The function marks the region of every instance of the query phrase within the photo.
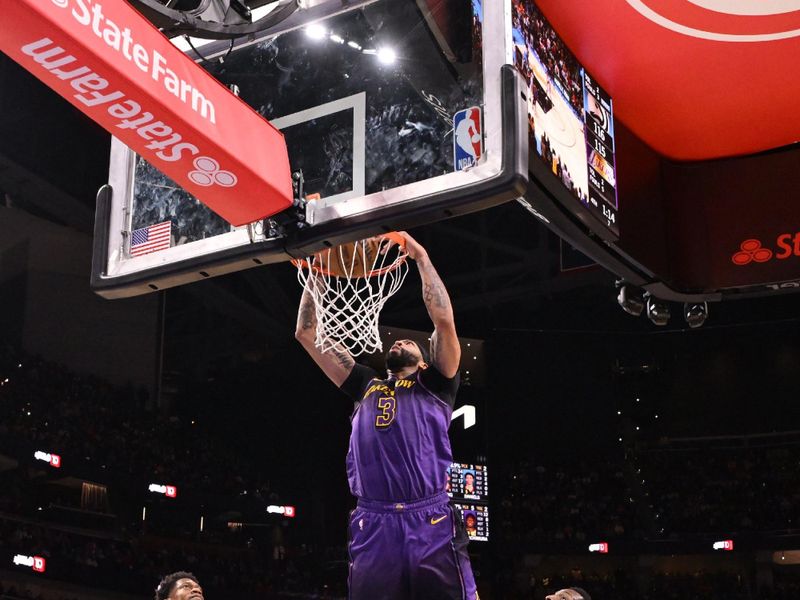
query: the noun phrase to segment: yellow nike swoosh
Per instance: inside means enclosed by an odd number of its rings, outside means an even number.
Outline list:
[[[434,525],[438,524],[438,523],[447,518],[447,515],[444,516],[436,518],[431,518],[431,524]]]

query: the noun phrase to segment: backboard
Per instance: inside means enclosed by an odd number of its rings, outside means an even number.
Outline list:
[[[303,175],[297,190],[297,207],[271,220],[235,229],[117,140],[113,140],[108,184],[98,195],[92,288],[107,298],[137,295],[254,266],[306,256],[322,248],[379,233],[443,219],[492,206],[521,196],[527,184],[528,153],[525,83],[507,62],[512,3],[480,0],[376,0],[347,3],[333,0],[314,4],[255,39],[214,41],[177,38],[187,53],[284,133],[292,171]],[[224,185],[226,173],[211,163],[198,165],[196,177]],[[320,199],[304,205],[309,195]]]

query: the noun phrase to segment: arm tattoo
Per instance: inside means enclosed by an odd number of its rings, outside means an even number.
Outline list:
[[[447,304],[445,299],[443,287],[440,283],[424,283],[423,297],[426,307],[429,309],[434,306],[438,308],[446,308]]]
[[[303,329],[307,330],[313,328],[314,326],[315,317],[313,303],[310,297],[305,297],[300,308],[300,320]]]
[[[353,357],[345,350],[339,346],[335,346],[332,350],[333,354],[335,355],[341,366],[347,369],[352,369],[355,364]]]

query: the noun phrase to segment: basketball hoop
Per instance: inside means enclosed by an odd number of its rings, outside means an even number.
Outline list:
[[[354,356],[383,350],[378,328],[379,315],[387,300],[399,290],[408,272],[407,255],[405,248],[405,238],[393,232],[327,249],[310,257],[291,261],[298,269],[298,280],[303,287],[309,290],[314,301],[317,322],[315,344],[323,353],[339,345],[343,346]]]

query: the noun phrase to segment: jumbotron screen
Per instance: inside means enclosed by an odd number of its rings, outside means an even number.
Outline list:
[[[612,99],[583,68],[532,0],[513,0],[512,27],[515,65],[525,77],[529,87],[528,103],[530,147],[532,159],[537,156],[572,195],[596,219],[615,235],[619,235],[617,221],[618,211],[613,110]]]
[[[485,465],[481,465],[458,463],[452,463],[448,471],[447,490],[450,497],[459,500],[473,500],[485,503],[488,499],[489,488],[488,481],[488,470]]]
[[[489,506],[470,504],[454,503],[454,507],[461,512],[462,518],[468,535],[470,540],[479,541],[488,541],[490,533],[489,522]]]

